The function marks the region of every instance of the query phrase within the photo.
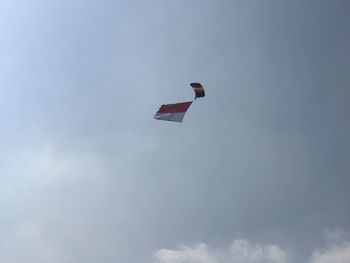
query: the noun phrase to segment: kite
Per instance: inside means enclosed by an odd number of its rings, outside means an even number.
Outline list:
[[[186,101],[188,102],[183,102],[171,104],[163,104],[158,110],[153,117],[154,119],[166,121],[181,122],[182,122],[187,111],[193,102],[194,101]],[[195,101],[197,99],[196,98],[200,98],[205,96],[205,92],[204,89],[200,83],[190,83],[190,85],[193,89],[195,94]]]
[[[190,85],[193,89],[193,90],[195,93],[195,99],[198,98],[204,97],[205,96],[205,92],[204,89],[200,83],[191,83]]]
[[[171,121],[178,122],[182,122],[183,119],[186,112],[193,102],[191,101],[187,102],[184,102],[172,104],[168,104],[162,105],[161,106],[154,116],[155,119],[160,120]]]

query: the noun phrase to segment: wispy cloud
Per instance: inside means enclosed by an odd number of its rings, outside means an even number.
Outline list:
[[[234,240],[230,247],[227,249],[209,249],[207,245],[202,242],[191,247],[185,246],[180,246],[178,250],[161,249],[154,254],[156,258],[159,262],[166,263],[219,263],[224,262],[247,263],[287,263],[287,258],[286,254],[278,245],[270,244],[263,244],[251,242],[247,240]]]
[[[0,261],[9,263],[24,262],[57,262],[66,263],[82,261],[89,262],[102,261],[106,262],[115,257],[129,232],[120,230],[129,228],[126,221],[120,211],[124,211],[127,204],[126,194],[127,182],[115,173],[111,173],[98,155],[92,152],[85,153],[63,150],[51,143],[33,148],[15,150],[4,159],[0,168],[0,234]],[[117,248],[113,250],[108,247],[112,242]],[[116,230],[111,229],[112,224]],[[114,232],[118,231],[118,235]]]
[[[155,257],[161,262],[167,263],[186,262],[210,263],[216,262],[215,261],[215,257],[209,250],[206,244],[202,243],[200,243],[190,247],[186,246],[182,246],[177,250],[162,249],[158,251],[155,253]]]
[[[319,249],[315,249],[312,254],[311,258],[310,263],[346,263],[350,262],[350,243],[348,239],[347,240],[348,235],[346,232],[340,229],[335,229],[337,230],[331,231],[326,233],[327,245],[325,248]]]
[[[1,221],[0,254],[1,262],[72,262],[72,257],[65,244],[75,236],[75,240],[80,240],[83,228],[88,229],[86,219],[82,224],[83,215],[89,210],[86,206],[86,201],[78,196],[88,196],[86,190],[92,189],[92,185],[85,182],[97,175],[105,173],[97,157],[92,154],[85,154],[79,155],[71,153],[62,153],[54,147],[49,145],[43,145],[33,149],[24,149],[15,151],[3,160],[0,179],[0,195]],[[83,185],[88,189],[84,189],[78,185]],[[79,211],[86,211],[80,215]]]
[[[253,242],[248,240],[239,239],[233,241],[230,247],[224,248],[210,248],[206,243],[200,243],[189,246],[182,245],[177,249],[162,249],[155,252],[154,256],[157,262],[164,263],[291,263],[292,253],[283,248],[277,244],[270,244]],[[338,229],[327,233],[326,235],[327,245],[323,248],[316,248],[311,251],[311,256],[304,262],[311,263],[350,263],[350,242],[342,238],[347,235]]]

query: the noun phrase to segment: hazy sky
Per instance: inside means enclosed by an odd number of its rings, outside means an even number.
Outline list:
[[[220,0],[133,1],[61,0],[1,0],[0,5],[0,147],[0,263],[108,263],[112,262],[149,263],[350,263],[350,119],[350,2],[345,0],[242,1]],[[208,95],[192,104],[182,124],[154,120],[152,116],[161,104],[187,101],[194,98],[189,82],[202,82]]]

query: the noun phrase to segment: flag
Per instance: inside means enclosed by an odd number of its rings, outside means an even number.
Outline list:
[[[171,121],[178,122],[182,122],[183,119],[186,112],[191,105],[192,101],[188,102],[184,102],[180,103],[172,104],[161,105],[161,106],[154,116],[154,118],[158,120]]]

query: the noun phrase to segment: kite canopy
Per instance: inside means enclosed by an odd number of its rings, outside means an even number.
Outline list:
[[[195,93],[195,99],[198,98],[203,97],[205,96],[205,92],[204,89],[200,83],[191,83],[190,85],[193,89],[193,90]]]
[[[188,102],[184,102],[180,103],[170,104],[161,105],[161,106],[154,116],[154,118],[158,120],[171,121],[178,122],[182,122],[186,112],[191,105],[192,101]]]

